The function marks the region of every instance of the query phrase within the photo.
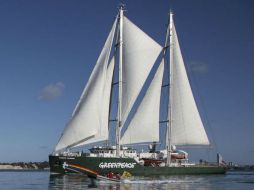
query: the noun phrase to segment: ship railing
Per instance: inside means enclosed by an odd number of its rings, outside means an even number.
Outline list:
[[[58,155],[60,156],[66,156],[79,157],[82,155],[82,152],[63,152]]]

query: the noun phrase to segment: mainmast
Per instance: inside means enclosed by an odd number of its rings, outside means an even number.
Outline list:
[[[123,5],[121,5],[119,11],[119,47],[119,82],[119,86],[118,103],[118,119],[116,129],[116,156],[120,156],[120,133],[122,125],[122,54],[123,36]]]
[[[172,11],[170,11],[169,16],[169,24],[168,26],[166,40],[165,47],[167,47],[169,46],[170,59],[169,64],[169,96],[168,111],[168,115],[167,132],[167,136],[168,138],[166,142],[167,142],[167,146],[166,144],[167,150],[167,161],[166,165],[169,166],[171,162],[171,132],[173,120],[172,117],[172,95],[173,77],[173,62],[172,64],[173,58],[173,45],[172,41],[173,27],[173,15]],[[164,52],[164,60],[165,58],[165,50]],[[169,43],[168,40],[168,34],[169,36]]]

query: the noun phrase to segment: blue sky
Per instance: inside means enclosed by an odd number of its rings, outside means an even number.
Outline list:
[[[102,1],[98,0],[74,1],[58,0],[40,1],[0,0],[0,162],[31,161],[38,161],[47,160],[48,154],[52,151],[70,116],[90,74],[99,54],[116,15],[119,1],[115,0]],[[254,52],[254,2],[250,0],[181,0],[175,1],[155,0],[146,0],[132,1],[125,1],[127,11],[125,15],[158,42],[164,44],[168,10],[172,8],[174,12],[174,19],[183,55],[193,83],[194,94],[200,98],[197,102],[202,116],[207,116],[210,125],[207,128],[207,119],[205,122],[209,137],[214,139],[218,150],[223,156],[225,160],[240,163],[254,163],[254,83]]]

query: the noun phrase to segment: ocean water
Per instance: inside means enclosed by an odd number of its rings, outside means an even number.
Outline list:
[[[80,175],[52,175],[47,171],[0,171],[0,189],[3,190],[50,190],[62,190],[60,189],[69,190],[99,189],[108,190],[146,190],[150,189],[155,190],[157,189],[178,190],[186,189],[191,190],[248,190],[254,190],[254,172],[229,172],[225,175],[206,175],[192,176],[188,175],[184,176],[172,176],[150,177],[133,177],[120,183],[105,181],[97,181],[97,188],[87,188],[91,181],[87,177]]]

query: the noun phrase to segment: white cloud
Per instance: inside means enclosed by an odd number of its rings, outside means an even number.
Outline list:
[[[63,93],[65,86],[62,82],[58,82],[54,84],[50,84],[44,87],[40,93],[39,97],[38,95],[38,100],[51,100],[56,99],[56,98],[61,96]]]
[[[198,62],[193,62],[190,64],[190,68],[192,72],[202,74],[206,74],[208,71],[208,65],[206,63]]]

